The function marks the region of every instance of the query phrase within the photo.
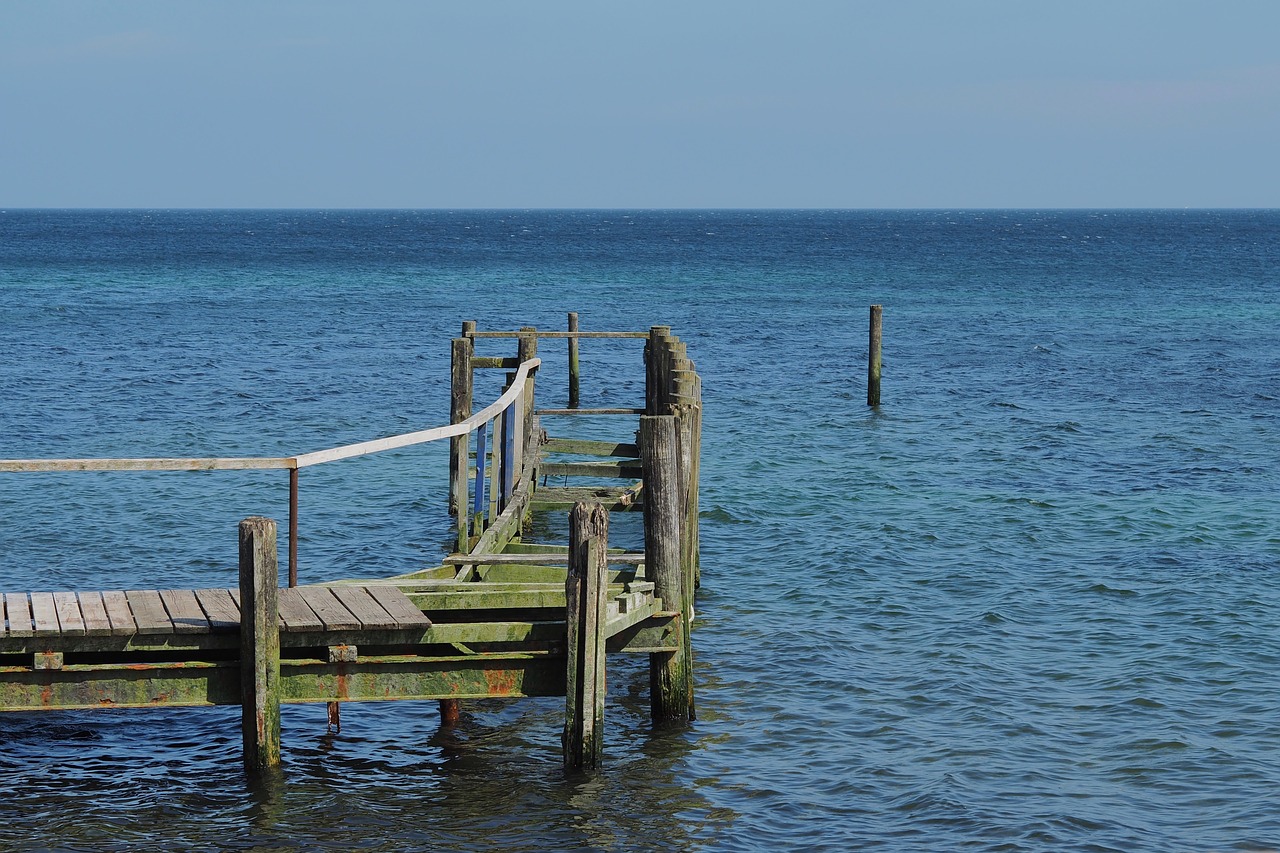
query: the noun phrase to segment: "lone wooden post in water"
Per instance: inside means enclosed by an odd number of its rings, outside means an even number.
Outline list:
[[[280,762],[280,654],[278,618],[278,592],[277,529],[274,520],[261,517],[250,517],[241,522],[239,528],[239,551],[241,700],[244,761],[247,770],[254,772],[276,767]]]
[[[679,631],[675,652],[658,652],[650,655],[651,712],[655,722],[695,719],[694,708],[689,624],[691,616],[691,596],[685,596],[681,554],[682,503],[679,488],[677,430],[676,417],[670,414],[640,417],[640,443],[645,499],[644,523],[646,571],[655,585],[654,595],[661,599],[664,611],[679,613],[681,618],[675,621]]]
[[[881,397],[881,352],[882,330],[882,305],[871,305],[870,311],[867,399],[868,406],[879,406]]]
[[[579,340],[575,335],[568,338],[568,408],[578,408],[580,404],[580,374],[579,351]],[[579,331],[579,322],[577,312],[568,312],[568,332],[575,333]]]
[[[608,581],[607,548],[609,513],[602,505],[579,502],[570,510],[569,565],[566,582],[566,623],[567,633],[566,678],[566,714],[563,741],[564,768],[568,771],[592,771],[598,766],[603,747],[603,727],[606,686],[604,625],[607,617]]]

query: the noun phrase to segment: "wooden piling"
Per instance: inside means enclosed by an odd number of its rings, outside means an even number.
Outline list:
[[[645,349],[646,379],[645,409],[647,415],[659,415],[668,413],[665,408],[668,401],[666,389],[663,385],[664,369],[664,362],[666,358],[666,339],[670,337],[671,330],[670,326],[651,326],[648,338]]]
[[[280,762],[280,653],[278,618],[278,591],[277,530],[274,520],[261,517],[250,517],[241,522],[239,528],[239,579],[241,611],[240,628],[241,643],[240,656],[243,746],[245,769],[254,772],[278,766]]]
[[[879,406],[881,398],[881,353],[882,331],[882,305],[871,305],[870,310],[867,397],[867,405],[872,406]]]
[[[644,526],[647,577],[655,583],[655,595],[662,599],[664,611],[681,613],[678,651],[650,654],[651,713],[655,721],[694,720],[692,665],[689,631],[692,597],[685,595],[681,554],[682,504],[679,491],[677,423],[673,414],[640,417],[640,447],[645,493]]]
[[[695,590],[701,587],[700,560],[700,495],[699,490],[702,423],[702,409],[701,378],[695,374],[693,385],[695,403],[692,410],[692,466],[688,474],[689,484],[686,505],[686,527],[690,540],[688,548],[692,565],[693,586]]]
[[[570,512],[569,565],[566,582],[567,659],[566,664],[566,713],[563,741],[564,767],[569,772],[590,772],[598,767],[603,747],[603,727],[606,687],[604,626],[607,615],[608,574],[607,567],[608,511],[600,505],[578,502]]]
[[[468,467],[470,435],[463,435],[450,438],[450,483],[449,506],[455,520],[457,548],[460,552],[468,549],[469,533],[467,520],[468,506]],[[474,350],[474,342],[469,336],[452,340],[451,367],[451,423],[459,423],[470,416],[473,403],[473,373],[471,363]]]
[[[578,408],[580,404],[580,375],[579,352],[579,338],[570,336],[568,340],[568,408]],[[574,333],[579,332],[579,321],[577,312],[568,312],[567,332]]]
[[[535,408],[535,401],[536,369],[529,372],[526,378],[523,398],[524,402],[524,409],[519,419],[522,425],[523,440],[526,446],[530,443],[528,431],[531,427]],[[517,356],[521,363],[538,357],[538,343],[537,328],[528,326],[519,329],[522,333],[518,340],[518,347]]]

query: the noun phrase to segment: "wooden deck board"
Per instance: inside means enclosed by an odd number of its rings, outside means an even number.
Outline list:
[[[111,627],[111,635],[116,636],[131,636],[137,633],[137,626],[124,591],[114,590],[102,592],[102,598]]]
[[[100,592],[83,592],[78,595],[80,608],[84,618],[85,634],[89,636],[105,636],[111,634],[111,624]]]
[[[0,595],[0,637],[65,637],[72,640],[79,637],[193,635],[222,634],[238,631],[241,617],[238,589],[91,591]],[[394,586],[354,583],[331,586],[310,586],[279,590],[280,629],[294,633],[424,630],[432,623],[402,590]]]
[[[83,636],[85,632],[85,627],[78,600],[74,592],[58,592],[53,594],[54,605],[57,612],[61,634],[72,636]]]
[[[323,623],[325,630],[331,631],[356,629],[360,627],[360,621],[341,604],[330,589],[323,587],[297,587],[302,597]]]
[[[194,591],[178,589],[160,590],[160,597],[173,624],[175,633],[186,634],[209,633],[209,625],[207,617],[197,601]]]
[[[158,592],[154,590],[128,590],[125,594],[137,626],[137,633],[142,635],[165,634],[174,634],[175,630]]]
[[[370,594],[366,588],[358,586],[337,586],[328,588],[347,610],[360,621],[362,627],[367,630],[392,629],[399,627],[397,620],[386,611]]]
[[[400,590],[396,587],[390,586],[370,586],[366,588],[369,593],[396,621],[399,627],[408,628],[425,628],[430,627],[431,623],[424,613]]]
[[[208,620],[210,633],[229,633],[237,630],[240,622],[240,613],[238,605],[228,589],[203,589],[195,591],[195,595]]]
[[[278,605],[280,620],[284,629],[291,632],[308,631],[319,631],[324,629],[324,624],[303,598],[298,588],[285,588],[279,590]],[[238,589],[232,592],[237,598],[238,604]]]
[[[32,593],[30,597],[33,621],[35,626],[34,635],[39,637],[48,636],[56,636],[61,633],[60,626],[52,593]]]
[[[6,616],[8,628],[8,637],[33,637],[33,625],[28,596],[24,593],[8,593],[4,595]]]

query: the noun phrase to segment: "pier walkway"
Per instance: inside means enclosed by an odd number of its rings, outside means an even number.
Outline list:
[[[286,585],[281,589],[275,521],[255,516],[239,524],[239,583],[235,588],[4,593],[0,598],[0,711],[241,704],[246,765],[252,771],[274,766],[280,757],[279,705],[294,702],[328,702],[330,723],[337,723],[339,702],[401,699],[439,699],[443,723],[456,719],[458,700],[490,697],[566,696],[565,765],[573,771],[595,767],[602,747],[605,654],[618,651],[649,655],[652,711],[656,721],[686,721],[694,718],[690,626],[699,574],[697,525],[701,419],[701,383],[679,340],[664,326],[644,332],[580,332],[573,314],[567,331],[478,331],[471,321],[453,342],[450,425],[289,457],[0,460],[0,473],[275,469],[287,471],[291,490]],[[445,439],[451,442],[449,503],[454,524],[446,533],[454,551],[436,565],[378,579],[333,579],[321,585],[299,585],[297,559],[299,470],[342,459]],[[578,347],[584,338],[643,339],[644,406],[590,409],[579,405]],[[561,410],[535,407],[539,339],[565,339],[569,347],[569,405]],[[541,417],[597,417],[626,422],[618,442],[547,436]],[[609,511],[643,512],[645,550],[631,554],[608,546]],[[535,512],[555,519],[568,508],[568,545],[534,542],[526,535]],[[474,373],[489,369],[508,370],[501,397],[472,414]],[[478,343],[517,342],[515,357],[476,355]],[[585,486],[551,488],[543,484],[551,477],[589,479]]]

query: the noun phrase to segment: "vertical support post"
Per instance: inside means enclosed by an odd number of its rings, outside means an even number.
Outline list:
[[[672,414],[640,417],[640,449],[645,490],[644,523],[646,569],[665,611],[680,613],[678,651],[650,654],[651,711],[655,722],[695,719],[693,692],[691,643],[689,632],[691,617],[691,596],[685,594],[681,555],[681,503],[679,490],[677,430],[676,419]]]
[[[882,305],[871,305],[870,310],[867,399],[867,404],[874,407],[879,406],[881,398],[881,354],[882,332]]]
[[[486,496],[486,458],[488,451],[486,440],[488,429],[488,423],[480,425],[476,432],[476,466],[474,496],[474,500],[472,512],[473,518],[472,530],[478,534],[483,530],[484,513],[487,505]],[[458,552],[467,553],[471,550],[469,540],[459,542]]]
[[[467,476],[470,435],[460,435],[450,439],[450,485],[449,502],[450,512],[455,516],[458,551],[465,551],[468,537],[467,510]],[[451,423],[460,423],[470,416],[473,403],[473,381],[472,358],[474,350],[474,341],[469,336],[452,340],[451,357]]]
[[[645,408],[648,415],[668,414],[665,408],[667,401],[666,390],[663,386],[663,363],[666,357],[665,339],[670,337],[670,326],[652,326],[645,349],[646,379]]]
[[[517,420],[516,426],[512,433],[511,462],[513,474],[511,486],[512,492],[520,482],[523,475],[525,440],[528,433],[525,423],[526,417],[522,390],[512,408]]]
[[[491,525],[502,509],[500,498],[503,467],[506,462],[504,454],[505,441],[503,431],[505,425],[503,417],[497,416],[491,421],[492,427],[490,446],[488,521]]]
[[[250,517],[241,522],[239,528],[239,581],[241,600],[240,651],[242,716],[244,760],[247,771],[254,772],[276,767],[280,762],[280,655],[278,618],[278,588],[277,533],[275,521],[261,517]]]
[[[298,509],[299,487],[299,471],[296,467],[289,469],[289,517],[288,576],[288,586],[292,588],[297,586],[298,580]]]
[[[579,352],[579,338],[571,336],[568,340],[568,408],[578,408],[580,404],[580,375]],[[567,330],[571,333],[579,332],[579,321],[577,312],[569,312]]]
[[[692,405],[678,404],[673,407],[675,420],[678,503],[678,524],[680,539],[680,566],[681,574],[682,610],[687,613],[691,623],[693,616],[693,602],[695,586],[695,575],[693,551],[693,532],[689,516],[692,487],[691,478],[694,462],[694,414]]]
[[[598,767],[603,747],[603,725],[606,688],[604,627],[606,616],[608,582],[607,565],[608,511],[600,505],[578,502],[570,512],[569,566],[566,582],[567,659],[566,666],[566,716],[563,737],[563,755],[566,772],[590,772]]]
[[[477,323],[473,320],[468,321],[464,321],[462,325],[461,336],[472,340],[477,328]]]
[[[520,419],[524,433],[524,440],[527,447],[529,443],[529,432],[531,428],[535,406],[535,398],[536,370],[529,373],[525,381],[524,397],[524,410]],[[521,363],[537,357],[538,353],[538,340],[536,327],[525,326],[519,330],[523,333],[518,340],[518,358]]]
[[[693,583],[695,591],[701,586],[700,565],[700,498],[699,494],[701,437],[702,431],[702,410],[701,377],[695,373],[693,390],[695,402],[692,411],[692,467],[689,473],[689,491],[687,505],[687,524],[691,539],[689,548],[693,569]]]
[[[505,509],[513,494],[517,474],[516,467],[516,459],[517,433],[521,428],[518,419],[520,414],[517,410],[521,403],[519,395],[514,403],[503,410],[501,418],[503,425],[503,436],[504,444],[502,454],[501,489],[500,510]]]

